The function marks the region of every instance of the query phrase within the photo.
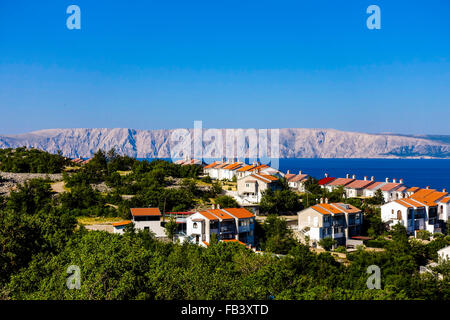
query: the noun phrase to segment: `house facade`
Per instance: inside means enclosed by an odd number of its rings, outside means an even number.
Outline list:
[[[254,173],[246,176],[242,178],[237,180],[237,195],[241,198],[243,202],[254,203],[259,203],[262,197],[263,192],[268,189],[276,190],[278,187],[278,178],[274,176]]]
[[[166,237],[165,230],[162,224],[161,219],[162,216],[159,208],[130,208],[132,218],[131,220],[137,230],[148,230],[153,232],[156,237]]]
[[[361,210],[349,204],[339,203],[321,203],[305,209],[298,213],[298,229],[302,237],[308,236],[312,245],[315,247],[319,245],[319,241],[325,238],[331,238],[337,241],[335,246],[346,245],[347,239],[349,239],[360,234],[363,221],[363,216]]]
[[[211,240],[211,234],[216,234],[219,240],[237,240],[251,246],[254,246],[254,239],[255,217],[251,212],[243,208],[226,208],[224,209],[213,209],[196,212],[188,217],[186,223],[186,233],[193,243],[207,245]]]

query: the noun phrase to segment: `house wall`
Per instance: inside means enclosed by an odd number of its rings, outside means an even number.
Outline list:
[[[143,230],[147,227],[154,233],[156,237],[164,237],[166,236],[164,227],[161,226],[161,223],[159,219],[158,220],[146,221],[136,221],[133,216],[132,222],[133,221],[135,228],[139,230]]]

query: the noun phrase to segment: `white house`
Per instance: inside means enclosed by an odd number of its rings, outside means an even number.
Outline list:
[[[250,212],[243,208],[226,208],[224,209],[213,209],[197,212],[189,216],[186,223],[187,225],[186,232],[187,236],[192,238],[192,242],[202,245],[208,245],[211,239],[211,235],[215,233],[219,240],[237,240],[251,246],[254,246],[254,238],[255,216]]]
[[[278,178],[274,176],[254,173],[237,180],[237,191],[238,195],[242,200],[242,202],[255,203],[259,203],[262,197],[262,193],[269,188],[273,190],[278,188],[277,182]]]
[[[337,246],[342,245],[346,245],[347,239],[349,239],[360,234],[363,221],[363,216],[361,210],[349,204],[339,203],[321,203],[305,209],[298,213],[298,229],[302,238],[308,236],[313,246],[316,247],[321,239],[329,237],[337,241]]]
[[[364,191],[368,186],[372,185],[376,181],[370,180],[369,181],[365,175],[364,180],[355,180],[344,186],[344,189],[346,193],[346,197],[348,198],[364,196]]]
[[[391,227],[398,223],[402,225],[406,228],[408,233],[413,234],[417,230],[426,230],[427,214],[425,205],[417,201],[410,199],[406,198],[389,202],[381,206],[381,217],[382,221],[386,223]]]
[[[305,183],[307,180],[309,176],[307,174],[303,174],[302,171],[299,171],[299,174],[292,174],[288,171],[285,177],[288,183],[289,187],[295,190],[297,190],[301,192],[305,192]]]
[[[137,230],[150,230],[154,233],[156,237],[166,237],[164,226],[163,228],[161,221],[161,213],[159,208],[131,208],[132,222],[133,222]]]

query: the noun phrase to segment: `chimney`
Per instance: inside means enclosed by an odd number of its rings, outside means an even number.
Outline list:
[[[374,176],[371,176],[371,181],[374,181]]]
[[[325,177],[327,178],[328,177],[328,173],[325,173]]]
[[[213,203],[212,205],[212,209],[215,209],[215,204]]]
[[[389,182],[389,178],[387,176],[385,180],[386,183]]]
[[[328,204],[328,198],[325,198],[325,203]]]
[[[349,174],[346,174],[346,178],[348,179],[349,178]]]
[[[216,207],[216,209],[220,209],[220,204],[217,204]]]
[[[290,170],[287,170],[287,174],[290,174]]]
[[[303,174],[302,173],[301,169],[300,171],[299,169],[299,175]]]
[[[426,189],[429,189],[429,186],[426,186]]]
[[[394,183],[396,183],[396,179],[394,177],[393,182]]]
[[[320,198],[320,204],[323,204],[324,200],[323,198]]]
[[[367,181],[367,176],[364,176],[364,181]]]
[[[400,178],[399,183],[403,184],[405,182],[403,181],[405,180],[401,179]]]
[[[352,176],[353,179],[356,179],[356,175],[354,173]]]
[[[447,192],[445,188],[441,191],[443,192]]]

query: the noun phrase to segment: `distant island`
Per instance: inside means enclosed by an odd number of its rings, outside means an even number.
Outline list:
[[[280,142],[280,158],[427,158],[450,159],[450,136],[423,135],[419,136],[399,134],[373,134],[341,131],[332,129],[281,128],[279,132]],[[119,154],[140,158],[170,158],[173,145],[171,138],[172,130],[138,130],[122,128],[109,129],[105,128],[78,128],[76,129],[50,129],[15,135],[6,135],[0,136],[0,148],[34,147],[55,154],[59,149],[64,156],[74,158],[78,157],[89,158],[99,149],[106,150],[114,148]],[[226,129],[221,129],[224,134]]]

